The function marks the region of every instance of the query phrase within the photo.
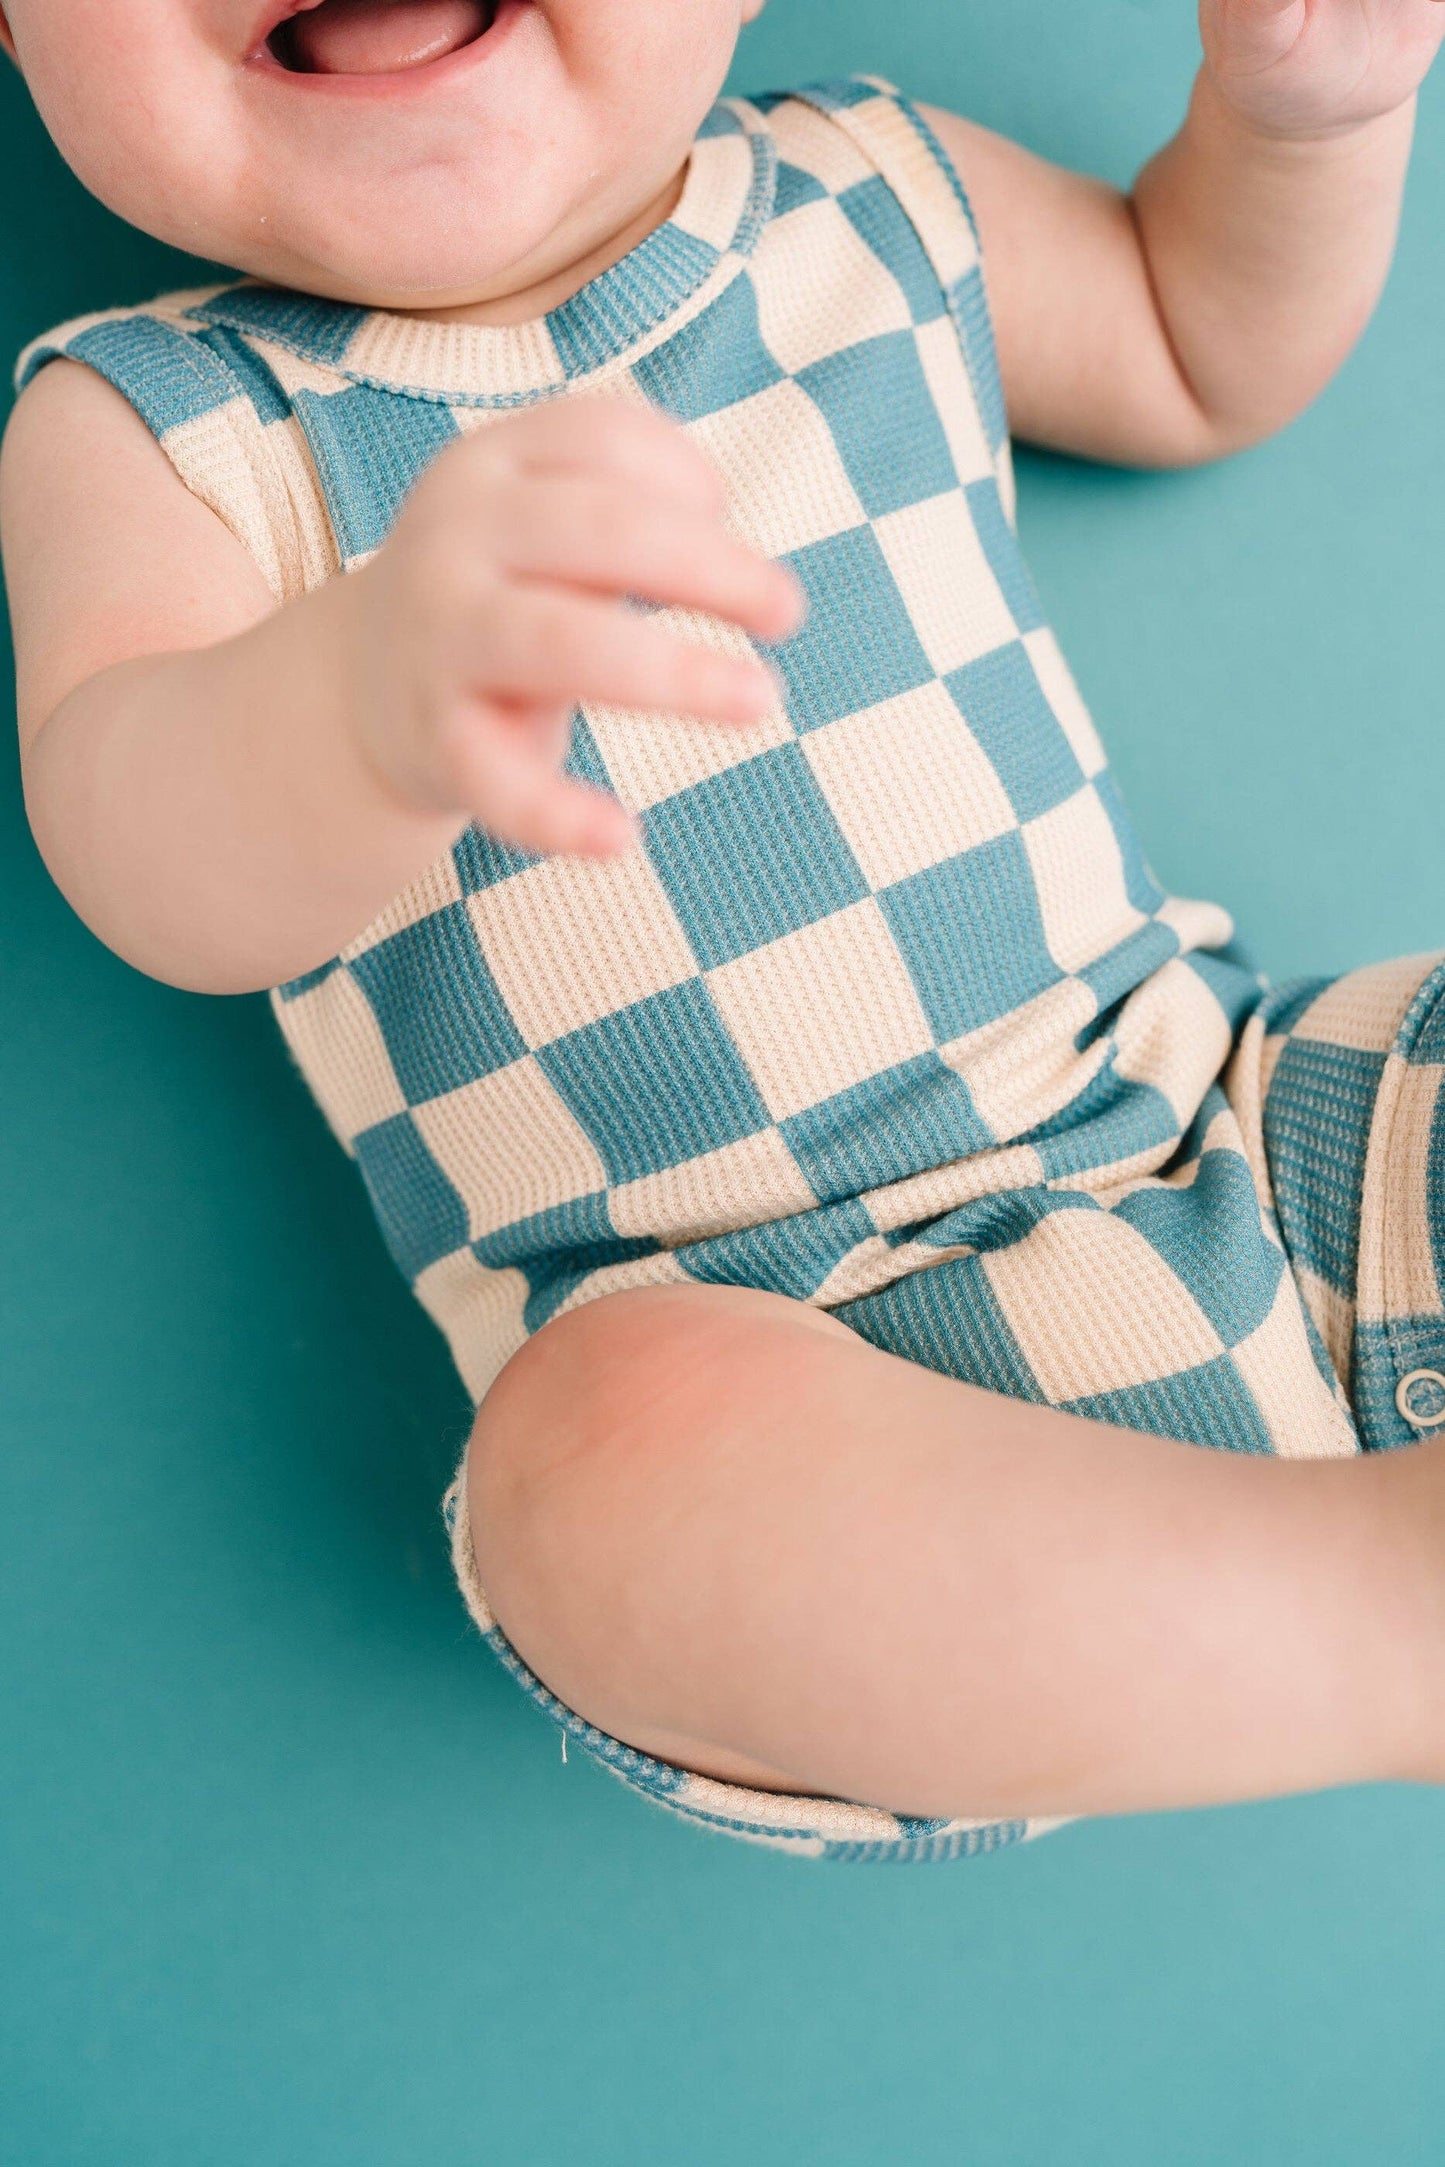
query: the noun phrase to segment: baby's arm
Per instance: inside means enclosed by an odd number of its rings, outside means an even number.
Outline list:
[[[754,720],[776,695],[760,665],[683,642],[617,601],[625,594],[705,610],[770,641],[794,628],[797,583],[726,534],[722,481],[674,423],[616,402],[565,402],[508,418],[446,450],[421,479],[384,548],[360,569],[278,609],[251,558],[215,515],[188,493],[127,403],[90,370],[57,361],[20,398],[0,463],[0,523],[16,644],[23,780],[31,828],[55,881],[96,935],[140,970],[187,989],[217,993],[257,991],[323,964],[475,819],[518,848],[605,854],[630,842],[630,823],[613,799],[561,774],[574,701],[588,698],[733,722]]]
[[[1182,131],[1141,173],[1130,195],[1048,164],[976,125],[939,112],[928,115],[969,185],[987,258],[1003,375],[1014,430],[1021,437],[1093,457],[1140,465],[1188,464],[1222,455],[1264,438],[1296,416],[1330,380],[1371,317],[1393,253],[1418,88],[1445,34],[1445,7],[1436,0],[1202,0],[1205,59]]]

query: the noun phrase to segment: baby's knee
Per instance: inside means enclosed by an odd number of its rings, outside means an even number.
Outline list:
[[[667,1286],[607,1296],[554,1319],[524,1345],[501,1372],[478,1413],[467,1455],[468,1518],[479,1577],[497,1621],[538,1675],[591,1720],[620,1722],[629,1683],[642,1665],[640,1639],[649,1632],[644,1584],[718,1458],[708,1447],[746,1439],[749,1395],[784,1391],[800,1334],[854,1335],[822,1313],[758,1290]]]

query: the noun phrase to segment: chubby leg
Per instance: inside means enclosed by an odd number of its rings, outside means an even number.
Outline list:
[[[537,1675],[580,1714],[630,1743],[707,1775],[926,1815],[997,1817],[1099,1814],[1199,1805],[1376,1780],[1445,1780],[1445,1444],[1355,1460],[1284,1461],[1199,1449],[995,1396],[875,1349],[835,1319],[766,1292],[674,1286],[612,1295],[552,1321],[512,1359],[480,1409],[468,1454],[468,1507],[480,1574],[504,1630]]]

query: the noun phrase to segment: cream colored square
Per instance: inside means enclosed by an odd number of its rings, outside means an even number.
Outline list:
[[[1331,984],[1302,1014],[1292,1028],[1291,1036],[1369,1052],[1389,1052],[1414,996],[1439,959],[1439,954],[1423,953],[1352,971]]]
[[[1016,1145],[994,1150],[984,1149],[864,1192],[863,1198],[876,1228],[885,1233],[922,1220],[934,1220],[980,1197],[1043,1184],[1045,1177],[1037,1151],[1029,1145]]]
[[[1179,897],[1166,897],[1153,913],[1158,921],[1175,932],[1182,950],[1223,947],[1233,939],[1235,929],[1233,918],[1220,906],[1211,902]]]
[[[849,479],[835,441],[820,410],[795,381],[788,379],[690,425],[689,434],[719,467],[729,483],[731,523],[736,533],[773,559],[867,524],[867,515]]]
[[[999,494],[1006,521],[1011,530],[1017,532],[1017,481],[1011,440],[1005,438],[998,451],[996,469]]]
[[[310,449],[299,420],[293,415],[267,426],[265,449],[278,471],[279,486],[285,497],[294,536],[294,551],[301,591],[310,592],[334,575],[340,568],[340,553]]]
[[[375,918],[339,951],[342,960],[349,962],[404,929],[462,901],[463,892],[453,853],[455,845],[451,845],[391,900]]]
[[[897,1248],[887,1243],[881,1234],[863,1237],[836,1263],[827,1278],[811,1297],[812,1306],[831,1307],[864,1296],[906,1274],[897,1269]]]
[[[1270,1313],[1251,1336],[1231,1350],[1232,1359],[1259,1407],[1275,1453],[1282,1458],[1305,1459],[1355,1457],[1360,1448],[1353,1428],[1330,1385],[1321,1376],[1310,1348],[1298,1293],[1288,1273],[1282,1274]]]
[[[915,335],[920,359],[961,483],[967,485],[989,478],[994,472],[993,459],[972,381],[960,344],[958,329],[951,315],[944,315],[917,329]]]
[[[911,312],[901,287],[831,197],[807,204],[767,229],[750,266],[758,301],[760,328],[765,345],[785,372],[796,373],[866,339],[912,328]]]
[[[1077,1033],[1095,1017],[1098,1003],[1088,986],[1067,978],[1005,1015],[940,1047],[940,1059],[966,1082],[978,1112],[1002,1142],[1027,1132],[1069,1104],[1093,1079],[1108,1058],[1108,1045],[1100,1039],[1081,1052],[1076,1043]]]
[[[978,251],[972,228],[949,176],[911,118],[893,99],[885,96],[866,108],[870,138],[885,174],[925,239],[943,284],[950,288],[978,264]]]
[[[791,99],[774,108],[767,121],[776,139],[781,159],[802,169],[834,194],[873,176],[874,169],[856,143],[837,122],[807,103]],[[785,232],[796,213],[783,222]]]
[[[1378,1326],[1399,1313],[1392,1286],[1396,1256],[1393,1216],[1407,1186],[1400,1160],[1409,1169],[1414,1153],[1391,1150],[1382,1162],[1378,1147],[1368,1155],[1361,1199],[1355,1297],[1360,1322]],[[1411,1066],[1401,1055],[1391,1052],[1385,1057],[1373,1103],[1371,1140],[1393,1137]]]
[[[530,393],[547,384],[562,389],[568,377],[545,317],[506,327],[478,326],[455,321],[444,327],[378,311],[361,324],[346,351],[346,369],[439,392],[504,399]]]
[[[475,1240],[517,1220],[602,1190],[607,1175],[596,1150],[533,1058],[527,1057],[413,1110],[413,1118],[426,1144],[468,1208],[468,1240]]]
[[[1370,1172],[1383,1174],[1383,1209],[1376,1211],[1370,1198],[1362,1219],[1362,1246],[1382,1245],[1379,1260],[1362,1258],[1361,1278],[1381,1286],[1387,1316],[1436,1316],[1442,1308],[1442,1293],[1434,1262],[1434,1239],[1440,1231],[1432,1222],[1431,1151],[1445,1074],[1438,1066],[1391,1063],[1399,1078],[1390,1112],[1388,1162],[1380,1169],[1378,1157]]]
[[[770,1127],[676,1166],[615,1187],[609,1199],[610,1218],[619,1235],[652,1237],[674,1247],[811,1209],[819,1202],[777,1130]]]
[[[671,215],[674,226],[713,246],[720,254],[729,249],[736,236],[739,200],[746,197],[756,171],[752,136],[748,134],[729,133],[700,139],[694,145],[683,196]]]
[[[706,975],[722,1017],[749,1066],[774,1120],[785,1118],[931,1048],[931,1034],[913,985],[877,904],[871,898],[747,954]]]
[[[352,390],[352,381],[334,368],[320,364],[260,336],[250,334],[248,340],[275,377],[283,392],[291,401],[304,390],[320,397],[330,397]]]
[[[1104,1210],[1068,1209],[1051,1213],[1021,1242],[986,1256],[983,1268],[1009,1325],[1048,1400],[1059,1403],[1136,1386],[1215,1359],[1225,1348],[1205,1314],[1145,1237],[1127,1222]]]
[[[414,1293],[446,1338],[456,1367],[475,1404],[481,1400],[503,1365],[528,1337],[523,1313],[530,1290],[526,1275],[515,1268],[494,1269],[481,1265],[470,1248],[462,1248],[425,1269],[414,1282]]]
[[[643,851],[636,848],[608,861],[569,855],[551,857],[467,898],[467,909],[487,963],[524,1038],[533,1049],[696,974],[696,959],[662,885]]]
[[[882,888],[1016,828],[1018,820],[995,770],[943,684],[935,682],[803,735],[803,752],[870,886]]]
[[[661,1251],[602,1267],[589,1274],[573,1288],[558,1308],[558,1314],[577,1309],[605,1295],[642,1287],[688,1283],[688,1276],[684,1268],[670,1252]]]
[[[1110,820],[1094,789],[1088,785],[1048,813],[1024,825],[1022,832],[1034,877],[1046,939],[1052,956],[1062,969],[1074,972],[1099,958],[1147,922],[1128,899],[1122,855]]]
[[[591,703],[582,708],[618,798],[633,811],[640,811],[686,788],[791,740],[794,734],[782,695],[756,724],[737,725]],[[655,613],[654,623],[675,637],[734,657],[751,658],[755,651],[741,629],[692,611],[670,609]]]
[[[1091,716],[1053,632],[1045,627],[1026,634],[1023,643],[1044,693],[1057,718],[1085,776],[1092,779],[1106,768],[1107,756]]]
[[[376,1124],[406,1111],[406,1100],[398,1082],[379,1023],[359,984],[344,970],[336,970],[310,990],[289,1001],[273,990],[270,1003],[285,1039],[336,1137],[352,1156],[355,1138]]]
[[[965,497],[957,490],[879,518],[875,532],[910,614],[914,628],[933,668],[942,675],[975,661],[1016,639],[1017,626],[987,559]]]
[[[1356,1312],[1354,1302],[1306,1267],[1294,1265],[1293,1276],[1301,1297],[1314,1322],[1338,1377],[1348,1387],[1352,1373]]]
[[[1180,958],[1173,958],[1134,991],[1125,1002],[1114,1028],[1117,1072],[1124,1078],[1149,1085],[1167,1099],[1182,1130],[1192,1121],[1208,1089],[1221,1072],[1230,1055],[1232,1032],[1224,1011],[1199,974]]]
[[[254,559],[273,596],[280,602],[298,592],[290,513],[276,485],[275,471],[263,443],[263,426],[250,402],[238,396],[166,432],[166,455],[191,492],[208,506]]]

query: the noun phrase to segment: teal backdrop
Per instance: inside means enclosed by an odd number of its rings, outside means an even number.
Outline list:
[[[198,999],[146,980],[110,955],[68,911],[29,841],[10,729],[0,730],[0,1542],[4,1545],[0,2159],[23,2167],[636,2167],[640,2164],[979,2167],[1428,2167],[1442,2159],[1445,1797],[1404,1787],[1074,1828],[992,1860],[900,1870],[806,1866],[674,1825],[559,1744],[469,1631],[444,1558],[436,1503],[468,1424],[443,1344],[382,1251],[358,1180],[288,1069],[264,999]],[[1151,478],[1026,457],[1021,516],[1043,590],[1167,885],[1228,901],[1261,962],[1279,975],[1445,945],[1442,572],[1445,568],[1445,82],[1428,94],[1398,269],[1374,328],[1329,394],[1284,438],[1214,471]],[[1189,0],[776,1],[741,50],[736,88],[867,68],[1015,134],[1045,153],[1123,180],[1178,121],[1195,56]],[[68,178],[10,78],[0,81],[0,349],[82,309],[139,298],[204,274],[110,221]]]

